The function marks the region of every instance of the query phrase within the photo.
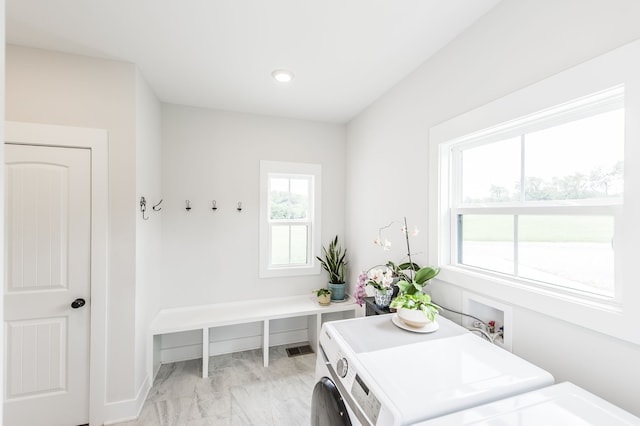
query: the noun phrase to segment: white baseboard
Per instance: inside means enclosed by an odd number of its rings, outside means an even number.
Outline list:
[[[105,419],[104,424],[105,426],[127,421],[136,420],[139,416],[151,388],[151,383],[148,376],[146,377],[139,389],[134,399],[108,403],[105,404]]]
[[[209,352],[210,356],[256,349],[261,349],[263,344],[262,336],[251,336],[249,337],[240,338],[224,341],[210,342],[209,347]],[[202,344],[194,344],[196,343],[177,347],[163,348],[160,352],[160,359],[162,364],[202,358]],[[275,346],[298,343],[308,341],[308,329],[302,329],[270,334],[269,341],[269,346]]]

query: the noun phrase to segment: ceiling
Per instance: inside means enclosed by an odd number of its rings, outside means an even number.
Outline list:
[[[338,123],[347,122],[387,91],[499,2],[494,0],[56,0],[6,0],[6,38],[8,43],[135,63],[161,101],[193,106]],[[281,68],[291,70],[296,76],[289,84],[277,83],[271,76],[272,70]]]

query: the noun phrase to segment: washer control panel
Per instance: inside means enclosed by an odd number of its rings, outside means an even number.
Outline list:
[[[362,409],[368,418],[371,419],[373,424],[376,424],[381,408],[381,403],[357,373],[351,389],[351,394],[355,400]]]

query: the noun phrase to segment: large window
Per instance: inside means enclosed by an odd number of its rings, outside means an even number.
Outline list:
[[[451,228],[455,263],[467,267],[516,277],[526,284],[613,298],[615,294],[614,266],[616,217],[621,213],[623,187],[624,143],[624,105],[622,88],[615,88],[530,116],[475,137],[463,138],[450,145],[452,162]]]
[[[319,272],[314,259],[319,232],[319,207],[320,165],[262,161],[261,166],[261,276],[301,275]]]
[[[452,295],[462,290],[518,307],[541,320],[548,316],[640,345],[640,288],[637,277],[640,205],[640,50],[640,42],[634,42],[549,77],[438,124],[429,129],[429,264],[441,266],[437,280],[443,289],[453,287]]]

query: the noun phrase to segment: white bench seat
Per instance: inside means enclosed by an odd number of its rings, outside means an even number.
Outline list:
[[[317,341],[323,321],[322,314],[344,312],[350,317],[354,317],[357,306],[353,298],[349,298],[343,302],[332,303],[328,306],[320,306],[315,296],[297,296],[263,299],[166,309],[159,311],[150,326],[151,342],[155,341],[152,337],[163,334],[195,330],[202,330],[202,377],[208,377],[209,341],[209,329],[218,327],[255,322],[263,322],[263,348],[264,366],[268,367],[269,357],[269,320],[305,316],[309,317],[309,341],[314,350],[317,351]]]

